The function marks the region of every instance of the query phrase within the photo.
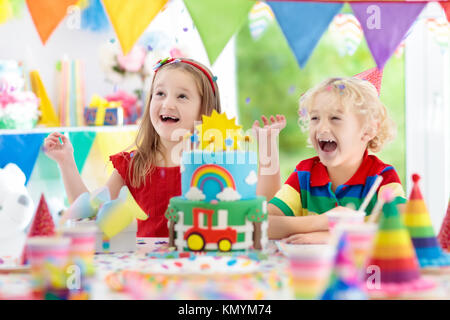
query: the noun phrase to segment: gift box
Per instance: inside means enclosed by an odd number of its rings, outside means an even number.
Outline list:
[[[141,101],[134,95],[128,93],[122,90],[119,90],[105,97],[107,101],[112,102],[120,102],[123,109],[124,117],[124,124],[136,124],[137,120],[141,116],[142,110]]]
[[[97,115],[98,109],[94,107],[85,107],[84,116],[85,121],[86,125],[90,126],[101,125],[123,125],[123,110],[121,107],[113,108],[109,108],[105,109],[103,120],[98,124],[96,124]]]
[[[89,106],[85,107],[84,113],[84,117],[86,125],[90,126],[97,125],[95,126],[112,125],[123,125],[124,112],[122,107],[121,102],[115,101],[109,101],[97,95],[94,95],[91,100]]]

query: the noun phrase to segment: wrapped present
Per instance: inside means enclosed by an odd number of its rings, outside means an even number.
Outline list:
[[[98,126],[107,125],[123,125],[123,109],[120,101],[109,101],[97,95],[94,95],[91,100],[90,104],[85,108],[84,115],[86,125],[94,125]]]
[[[140,116],[142,108],[140,100],[137,97],[122,90],[119,90],[114,93],[107,96],[106,95],[106,99],[110,102],[115,101],[120,102],[122,107],[124,111],[124,124],[135,124]]]

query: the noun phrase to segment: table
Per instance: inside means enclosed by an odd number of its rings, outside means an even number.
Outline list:
[[[245,273],[232,275],[228,274],[224,277],[211,276],[207,282],[205,276],[200,282],[198,277],[189,275],[190,269],[184,269],[184,274],[175,275],[169,272],[163,275],[164,281],[156,277],[152,283],[153,289],[167,284],[167,278],[174,282],[174,287],[165,291],[158,290],[143,296],[142,290],[147,291],[150,287],[142,288],[141,292],[119,291],[111,289],[115,286],[115,281],[125,274],[136,276],[139,272],[144,273],[157,270],[161,271],[166,266],[173,269],[177,262],[190,260],[190,258],[183,258],[177,259],[178,252],[168,250],[168,238],[137,238],[137,250],[133,252],[96,254],[94,260],[96,270],[91,299],[96,300],[163,299],[250,299],[294,299],[293,290],[290,285],[289,266],[289,259],[279,252],[275,241],[269,241],[268,249],[260,257],[249,255],[258,267],[258,272],[248,272],[252,275],[247,277]],[[26,299],[30,288],[30,275],[26,273],[0,273],[0,298],[17,299]],[[434,292],[433,299],[450,299],[450,274],[429,276],[436,280],[438,286]],[[209,290],[200,294],[190,291],[192,284],[200,284],[206,288],[213,283],[215,287],[221,287],[225,292],[214,291]],[[236,253],[230,256],[225,256],[231,263],[233,258],[238,258],[240,254]],[[222,255],[210,253],[209,259],[219,259]],[[238,295],[230,294],[230,290],[240,291]],[[162,257],[170,255],[170,259],[160,259]],[[207,254],[195,256],[207,258]],[[233,287],[228,287],[226,282],[232,283]],[[294,245],[289,251],[296,250]],[[220,273],[216,270],[209,270],[213,272]],[[252,263],[241,260],[250,265]],[[246,290],[239,290],[240,286]],[[248,295],[241,292],[248,291]],[[184,254],[193,256],[189,253]]]
[[[251,276],[241,273],[230,277],[227,273],[226,278],[213,276],[214,280],[201,280],[197,277],[186,274],[181,278],[171,273],[166,274],[178,287],[185,281],[197,284],[210,285],[215,281],[214,286],[221,282],[225,287],[229,279],[246,279],[241,286],[245,286],[249,295],[242,294],[242,289],[240,295],[230,296],[230,292],[233,288],[227,287],[227,294],[222,294],[218,291],[205,293],[191,292],[188,284],[183,285],[187,292],[176,291],[176,295],[168,296],[171,289],[155,293],[151,296],[140,297],[140,298],[177,299],[222,299],[226,298],[235,299],[290,299],[294,296],[288,284],[289,279],[287,275],[287,260],[279,253],[275,253],[276,246],[271,244],[266,254],[261,254],[264,258],[259,260],[255,252],[252,256],[253,265],[249,259],[248,265],[253,266],[258,264],[258,272],[249,272]],[[175,256],[180,253],[168,251],[168,238],[137,238],[137,248],[136,252],[110,253],[100,253],[95,255],[94,262],[96,269],[95,278],[92,287],[91,300],[121,300],[136,299],[133,293],[113,290],[112,276],[122,277],[121,273],[156,270],[160,270],[164,263],[168,266],[172,266],[179,261],[193,260],[184,258],[178,259],[160,259],[161,256]],[[30,288],[30,273],[0,273],[0,298],[7,299],[27,299]],[[204,255],[198,259],[212,259],[209,262],[222,258],[230,260],[234,258],[238,259],[243,253],[230,256],[215,255],[215,257]],[[155,282],[155,286],[159,286],[161,282]],[[217,267],[213,263],[212,268]]]

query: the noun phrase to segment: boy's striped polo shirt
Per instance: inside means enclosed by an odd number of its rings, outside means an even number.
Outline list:
[[[346,206],[351,202],[357,211],[368,192],[379,174],[384,178],[376,194],[385,187],[389,187],[393,190],[396,197],[396,203],[406,203],[404,191],[399,178],[395,170],[392,166],[385,164],[374,155],[368,155],[367,149],[363,155],[363,160],[357,171],[345,184],[341,185],[333,192],[331,188],[331,182],[326,168],[320,161],[319,157],[314,157],[300,162],[270,203],[278,207],[286,216],[301,216],[317,214],[321,214],[337,206]],[[377,200],[377,196],[373,196],[365,212],[370,214]]]

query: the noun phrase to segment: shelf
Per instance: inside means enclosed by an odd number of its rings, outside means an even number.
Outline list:
[[[31,129],[0,129],[0,135],[7,134],[11,135],[40,133],[48,133],[57,131],[58,132],[106,132],[129,131],[134,131],[138,129],[138,125],[125,125],[121,126],[93,126],[71,127],[38,127]]]

